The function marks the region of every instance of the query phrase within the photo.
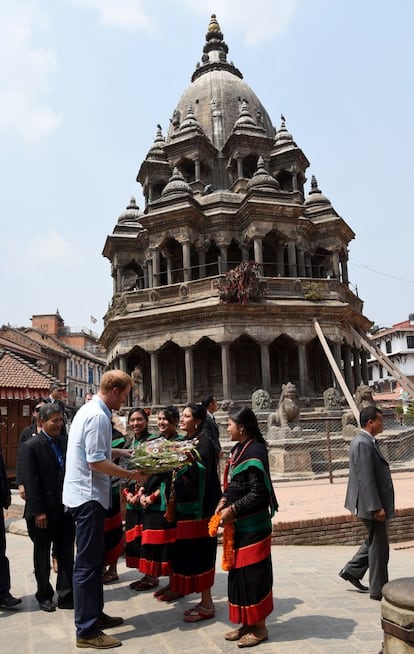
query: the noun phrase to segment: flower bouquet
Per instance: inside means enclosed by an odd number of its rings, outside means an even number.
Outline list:
[[[194,446],[192,441],[188,440],[184,441],[170,441],[162,437],[145,442],[136,447],[128,460],[127,467],[130,469],[139,470],[145,474],[149,475],[169,472],[180,468],[192,462],[197,455],[197,451]]]

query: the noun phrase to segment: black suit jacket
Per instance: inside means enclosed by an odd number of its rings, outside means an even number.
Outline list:
[[[21,452],[22,444],[33,437],[37,436],[37,427],[35,421],[28,426],[29,427],[24,428],[20,435],[16,461],[16,485],[18,486],[23,484],[22,477],[22,469]]]
[[[2,453],[0,448],[0,507],[6,509],[10,506],[11,500],[11,494],[6,472],[6,470],[3,459]],[[3,510],[0,508],[1,512]]]
[[[221,450],[221,446],[219,436],[219,429],[214,419],[211,415],[207,414],[203,427],[202,431],[212,442],[214,446],[217,457]]]
[[[22,470],[22,481],[25,488],[26,498],[24,517],[28,519],[33,518],[37,515],[45,513],[50,521],[57,520],[63,514],[62,494],[64,475],[64,467],[60,467],[52,447],[44,433],[40,432],[37,436],[23,443],[21,448]],[[60,434],[57,439],[62,451],[64,461],[66,460],[67,438]]]
[[[394,517],[394,490],[388,463],[380,451],[379,447],[375,445],[373,440],[366,432],[361,431],[352,439],[350,447],[349,474],[347,491],[345,503],[345,507],[363,519],[374,519],[373,513],[381,508],[385,510],[387,519]]]

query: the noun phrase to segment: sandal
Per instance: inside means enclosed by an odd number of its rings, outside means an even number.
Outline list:
[[[102,583],[105,584],[109,584],[119,579],[119,577],[117,573],[113,571],[109,570],[108,570],[103,574]]]
[[[169,589],[163,593],[159,595],[155,595],[159,601],[168,602],[173,602],[185,596],[183,595],[173,591]]]
[[[236,641],[240,640],[242,636],[249,632],[250,627],[247,625],[243,625],[238,628],[230,631],[224,634],[224,638],[229,641]]]
[[[137,591],[144,591],[152,589],[157,587],[159,584],[158,580],[150,579],[147,577],[143,577],[143,578],[129,584],[130,588]]]
[[[213,618],[215,617],[215,608],[210,609],[206,609],[200,605],[186,611],[183,618],[184,622],[193,623]]]
[[[240,639],[237,644],[239,648],[250,647],[255,646],[264,641],[268,640],[268,634],[267,630],[260,634],[256,634],[251,631],[243,635]]]
[[[161,587],[156,591],[154,592],[153,596],[158,599],[159,598],[164,595],[168,590],[169,592],[169,585]]]

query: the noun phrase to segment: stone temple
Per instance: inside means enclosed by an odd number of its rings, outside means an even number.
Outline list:
[[[190,83],[173,110],[167,133],[158,125],[155,139],[136,176],[145,196],[145,208],[141,212],[133,198],[118,219],[112,234],[108,236],[102,254],[110,260],[113,280],[113,299],[106,314],[102,342],[108,351],[108,366],[121,368],[136,377],[138,389],[136,399],[152,407],[196,401],[207,392],[213,392],[219,400],[249,401],[253,391],[262,387],[275,399],[287,381],[296,385],[299,396],[317,400],[333,382],[333,373],[315,332],[314,319],[318,321],[351,393],[362,382],[368,383],[367,355],[354,338],[355,330],[366,331],[372,324],[363,314],[363,302],[350,288],[347,264],[349,243],[356,235],[322,193],[313,174],[308,195],[304,190],[309,161],[289,132],[282,114],[279,128],[275,128],[269,114],[228,56],[228,48],[215,15],[211,16],[201,60],[197,64]],[[225,289],[245,290],[249,271],[254,281],[252,292],[229,299]]]

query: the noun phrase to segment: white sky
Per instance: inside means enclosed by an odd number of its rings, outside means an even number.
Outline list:
[[[350,248],[350,278],[365,302],[364,313],[378,325],[389,325],[406,319],[414,309],[414,259],[412,255],[412,203],[414,135],[413,120],[414,3],[410,0],[260,0],[222,0],[198,2],[191,0],[0,0],[0,271],[2,282],[0,324],[29,325],[32,314],[60,312],[68,326],[102,329],[102,318],[113,293],[109,262],[100,255],[106,238],[133,194],[142,208],[142,195],[134,177],[152,142],[159,122],[165,135],[173,111],[200,57],[211,12],[216,12],[232,59],[278,126],[283,112],[290,132],[309,160],[307,191],[314,173],[321,189],[357,235]],[[95,326],[90,321],[91,315],[99,320]]]

